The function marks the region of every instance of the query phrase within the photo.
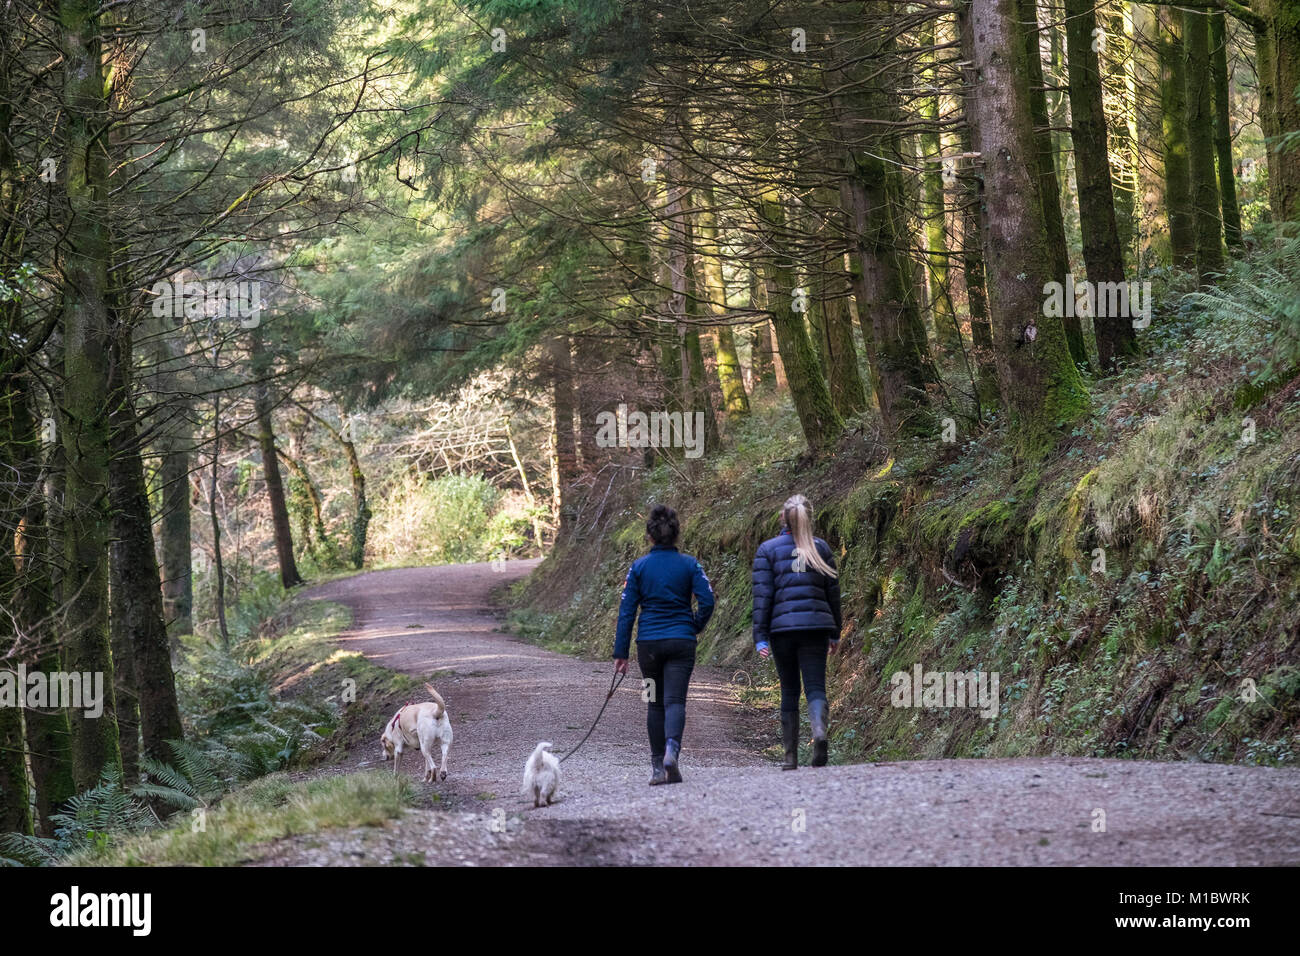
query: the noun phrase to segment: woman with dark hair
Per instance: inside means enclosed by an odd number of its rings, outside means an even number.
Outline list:
[[[781,513],[783,528],[779,535],[760,544],[753,562],[753,637],[760,656],[774,657],[781,685],[780,710],[785,770],[797,769],[800,681],[802,675],[814,745],[813,766],[825,766],[828,756],[825,677],[827,653],[838,649],[842,625],[840,591],[831,547],[812,533],[812,507],[803,495],[794,495],[785,502]]]
[[[654,505],[645,529],[654,546],[630,567],[621,598],[613,657],[616,673],[626,674],[633,624],[640,612],[637,628],[637,659],[649,693],[647,719],[652,765],[651,785],[682,782],[678,762],[685,721],[686,696],[695,661],[697,635],[704,629],[714,609],[714,597],[709,581],[695,558],[680,553],[675,546],[681,529],[676,511],[666,505]]]

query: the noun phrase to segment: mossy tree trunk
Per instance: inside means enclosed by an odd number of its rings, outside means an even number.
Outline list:
[[[999,396],[996,356],[988,307],[987,286],[982,246],[983,220],[985,213],[983,178],[978,166],[973,170],[965,169],[960,172],[961,194],[962,266],[967,296],[974,355],[978,371],[976,387],[978,406],[981,411],[994,411],[999,405]],[[958,5],[957,15],[962,57],[964,86],[967,91],[974,90],[974,72],[971,66],[974,59],[969,0]],[[976,107],[972,96],[969,91],[963,97],[964,122],[961,128],[962,153],[971,153],[974,147],[972,129]]]
[[[1107,45],[1108,56],[1099,57],[1099,74],[1104,77],[1111,71],[1118,71],[1122,77],[1122,91],[1121,109],[1110,117],[1109,135],[1115,155],[1121,158],[1119,164],[1111,170],[1115,203],[1115,219],[1120,246],[1128,269],[1132,269],[1138,261],[1136,245],[1140,214],[1138,202],[1141,160],[1137,127],[1138,57],[1133,18],[1133,5],[1127,0],[1122,0],[1112,6],[1110,15],[1106,19],[1106,27],[1111,38]]]
[[[177,635],[191,633],[193,629],[193,594],[190,467],[190,438],[185,432],[184,417],[177,415],[167,423],[165,435],[158,441],[160,497],[161,501],[160,538],[164,616],[170,633]]]
[[[1213,275],[1223,270],[1220,205],[1220,197],[1215,169],[1214,116],[1212,105],[1212,84],[1209,17],[1205,11],[1181,10],[1184,25],[1185,67],[1189,167],[1196,266],[1201,285],[1210,285]]]
[[[6,609],[16,606],[21,585],[19,557],[16,546],[25,515],[25,498],[32,490],[16,477],[30,476],[31,470],[22,466],[34,454],[36,436],[30,427],[25,390],[19,380],[21,359],[16,350],[0,351],[0,459],[9,473],[0,478],[0,600]],[[33,833],[21,709],[14,706],[0,706],[0,833],[13,832],[28,834]],[[0,613],[0,672],[12,669],[17,662],[11,654],[17,639],[13,617]],[[0,314],[6,328],[14,328],[17,302],[0,303]]]
[[[891,170],[880,156],[865,151],[854,157],[855,170],[843,186],[850,227],[851,258],[855,259],[855,293],[884,432],[892,444],[909,438],[933,434],[935,421],[926,387],[933,377],[913,273],[905,249],[896,192],[890,188]]]
[[[1035,149],[1026,159],[1032,163],[1037,175],[1044,234],[1054,281],[1064,283],[1071,270],[1060,196],[1061,190],[1056,165],[1056,150],[1047,103],[1041,55],[1036,0],[1019,0],[1017,15],[1020,41],[1022,45],[1020,62],[1027,78],[1026,88],[1028,96],[1027,109],[1031,120]],[[1080,319],[1076,316],[1067,316],[1063,322],[1069,349],[1074,361],[1083,367],[1088,365],[1088,353]]]
[[[847,301],[841,291],[837,290],[830,274],[822,271],[813,278],[811,309],[811,324],[817,339],[823,366],[826,370],[832,401],[842,417],[849,418],[862,412],[868,404],[858,364],[852,329],[852,319]]]
[[[1098,55],[1093,48],[1095,22],[1093,0],[1065,0],[1068,69],[1075,165],[1083,249],[1087,279],[1096,288],[1103,283],[1119,283],[1125,280],[1123,253],[1117,226],[1109,157],[1110,153]],[[1094,315],[1094,327],[1100,366],[1104,372],[1115,372],[1118,356],[1134,354],[1136,345],[1131,316]],[[1106,301],[1098,295],[1098,303]]]
[[[258,442],[262,460],[262,469],[272,521],[273,535],[282,587],[288,589],[302,584],[303,580],[296,565],[289,512],[276,447],[272,416],[273,404],[269,380],[273,372],[273,362],[266,348],[261,326],[251,329],[250,346],[254,381],[253,390]]]
[[[820,455],[833,446],[843,430],[843,422],[835,407],[826,381],[807,333],[803,314],[794,310],[794,290],[796,286],[794,264],[782,248],[785,229],[785,212],[776,190],[771,190],[760,199],[758,210],[760,218],[772,237],[770,247],[775,250],[767,266],[769,272],[768,303],[780,356],[786,370],[786,377],[805,439],[813,455]]]
[[[844,216],[851,280],[883,432],[891,447],[910,438],[934,435],[935,418],[927,387],[937,379],[925,332],[916,277],[910,256],[902,189],[897,171],[902,158],[898,129],[904,124],[898,105],[889,92],[890,79],[881,75],[859,78],[860,66],[853,64],[831,72],[832,82],[840,89],[858,88],[854,93],[839,93],[834,100],[838,123],[847,143],[860,143],[863,121],[889,119],[888,130],[866,148],[849,148],[840,187],[840,201]],[[877,37],[881,52],[888,52],[894,42],[882,34]]]
[[[1232,152],[1231,87],[1227,61],[1227,43],[1226,16],[1221,12],[1210,13],[1209,21],[1214,120],[1214,140],[1218,171],[1218,180],[1225,241],[1229,247],[1240,247],[1242,243],[1242,229]]]
[[[22,587],[21,562],[18,547],[26,516],[26,498],[40,495],[34,483],[40,467],[32,468],[39,455],[38,437],[34,430],[25,380],[27,355],[16,342],[6,341],[0,348],[0,461],[4,468],[0,478],[0,606],[7,611],[18,606]],[[13,263],[20,250],[17,223],[20,190],[10,125],[12,110],[10,95],[12,21],[17,14],[7,5],[0,13],[0,242],[0,262]],[[5,705],[0,708],[0,832],[33,833],[21,709]],[[0,669],[9,670],[16,661],[12,654],[17,638],[16,620],[8,613],[0,614]],[[17,338],[21,316],[21,302],[6,296],[0,303],[0,330]]]
[[[1196,248],[1190,177],[1186,100],[1186,63],[1183,46],[1183,19],[1181,9],[1160,8],[1160,112],[1162,121],[1165,192],[1172,262],[1181,268],[1195,268]]]
[[[729,313],[720,247],[718,242],[714,194],[711,188],[703,192],[703,203],[697,211],[698,251],[707,307],[712,315],[722,320],[715,328],[716,342],[717,374],[723,398],[723,411],[728,420],[733,421],[748,415],[750,410],[738,356],[734,331],[728,319]]]
[[[922,175],[922,209],[930,292],[929,298],[938,352],[946,362],[953,363],[962,357],[964,346],[949,288],[949,246],[946,225],[946,209],[942,161],[943,151],[940,124],[940,99],[936,66],[937,52],[925,48],[934,47],[937,33],[936,19],[929,19],[921,28],[919,42],[924,57],[921,81],[925,93],[919,101],[919,113],[923,124],[920,136]]]
[[[33,398],[30,375],[6,373],[0,380],[1,417],[8,416],[9,423],[0,427],[16,439],[9,449],[0,449],[0,458],[10,462],[17,480],[12,490],[22,490],[13,506],[19,508],[17,515],[3,517],[6,540],[0,544],[0,561],[7,561],[6,546],[11,542],[15,592],[0,594],[0,599],[13,614],[18,631],[35,641],[26,660],[30,669],[48,674],[61,669],[59,637],[52,626],[58,562],[54,558],[57,549],[58,502],[63,501],[61,451],[57,442],[49,447],[49,460],[42,462],[42,431]],[[52,838],[54,826],[49,816],[77,792],[72,773],[72,746],[67,712],[60,709],[36,709],[23,712],[27,758],[30,765],[37,833]]]
[[[777,377],[774,356],[775,349],[770,319],[764,318],[750,328],[751,388],[755,391],[766,386],[775,386]],[[750,309],[757,311],[765,310],[767,301],[765,281],[761,270],[755,269],[751,275],[750,290]]]
[[[1042,178],[1034,161],[1038,148],[1028,86],[1030,72],[1022,66],[1027,52],[1015,0],[974,0],[970,9],[974,67],[978,81],[974,86],[973,139],[983,165],[987,214],[983,224],[983,246],[1002,399],[1024,450],[1038,453],[1049,439],[1053,430],[1077,420],[1087,409],[1087,396],[1060,320],[1042,315],[1045,283],[1055,280],[1053,256],[1042,216]]]
[[[851,292],[851,282],[843,267],[844,255],[842,229],[826,226],[826,239],[814,247],[818,251],[810,278],[810,303],[809,316],[816,349],[826,374],[833,403],[841,416],[847,419],[860,413],[868,407],[866,392],[859,369],[857,352],[853,337],[852,317],[847,297]],[[833,208],[838,198],[829,189],[819,190],[819,204],[824,208]],[[821,224],[811,224],[813,232]]]
[[[193,445],[193,434],[188,403],[180,396],[185,390],[180,378],[184,370],[175,328],[170,322],[164,320],[149,329],[149,337],[153,342],[152,358],[154,367],[149,385],[154,394],[168,396],[166,404],[153,409],[157,420],[154,452],[159,462],[156,489],[159,500],[159,558],[162,582],[163,609],[169,635],[173,638],[193,632],[193,551],[190,477]]]
[[[720,436],[712,395],[707,378],[700,330],[705,324],[705,308],[703,304],[707,297],[706,279],[697,265],[696,232],[693,222],[693,196],[684,189],[681,199],[681,228],[672,235],[683,244],[680,261],[684,270],[683,295],[681,301],[684,335],[682,340],[683,354],[683,392],[688,398],[688,414],[702,413],[704,424],[704,447],[706,452],[712,452],[719,446]]]
[[[119,719],[124,771],[130,780],[135,770],[138,731],[143,754],[158,760],[172,759],[166,741],[182,739],[183,731],[164,615],[161,583],[152,530],[152,517],[140,448],[131,379],[131,339],[125,329],[118,337],[115,351],[112,414],[113,454],[110,469],[113,539],[110,554],[111,605],[110,626],[118,694]]]
[[[1255,0],[1248,6],[1259,15],[1250,21],[1256,37],[1257,71],[1260,83],[1261,123],[1265,137],[1271,141],[1268,147],[1268,161],[1270,204],[1275,222],[1300,222],[1300,148],[1281,149],[1275,139],[1282,134],[1300,130],[1300,104],[1295,96],[1300,84],[1300,4],[1293,0]]]
[[[1136,137],[1138,144],[1139,234],[1136,245],[1140,272],[1167,258],[1164,246],[1168,241],[1168,204],[1166,199],[1163,160],[1164,131],[1161,110],[1161,99],[1163,95],[1161,42],[1157,8],[1134,2],[1131,7],[1134,36],[1146,42],[1134,42],[1132,61],[1135,81]]]
[[[108,629],[108,548],[111,532],[109,505],[109,367],[112,332],[107,302],[110,247],[108,232],[108,171],[105,130],[109,109],[96,4],[83,0],[60,0],[59,9],[63,62],[64,164],[68,221],[61,267],[66,283],[63,299],[63,380],[60,432],[66,470],[62,535],[64,572],[61,599],[65,623],[64,670],[102,675],[105,701],[102,714],[94,718],[76,707],[67,712],[72,733],[74,781],[79,788],[93,787],[106,767],[120,767],[120,751],[112,691],[112,662]]]
[[[62,500],[61,448],[56,444],[50,447],[51,460],[42,469],[38,424],[27,379],[20,376],[14,380],[23,401],[9,406],[15,417],[14,434],[25,437],[19,446],[29,452],[19,465],[20,485],[29,489],[15,545],[19,588],[15,610],[20,630],[37,638],[32,668],[48,673],[61,669],[59,640],[50,628],[56,585],[53,576],[56,563],[51,559],[57,547],[50,538],[57,520],[56,503]],[[56,710],[29,710],[24,713],[26,747],[35,795],[36,824],[42,836],[53,837],[51,814],[76,792],[72,771],[70,728],[66,711]]]

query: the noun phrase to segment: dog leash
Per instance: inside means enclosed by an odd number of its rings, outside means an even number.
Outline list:
[[[590,737],[610,701],[626,676],[626,672],[613,676],[611,686],[601,707],[596,717],[587,733],[575,747],[559,759],[561,763],[576,753]]]

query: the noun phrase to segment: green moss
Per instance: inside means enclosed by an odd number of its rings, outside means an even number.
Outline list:
[[[849,652],[830,671],[838,746],[850,758],[1064,754],[1290,761],[1282,736],[1300,724],[1300,704],[1263,680],[1260,700],[1279,702],[1276,713],[1263,704],[1210,716],[1222,699],[1235,697],[1237,673],[1270,674],[1286,662],[1273,637],[1300,628],[1300,496],[1289,473],[1300,450],[1296,404],[1276,409],[1254,446],[1240,443],[1240,416],[1223,413],[1239,383],[1230,376],[1177,378],[1139,370],[1104,381],[1095,392],[1096,413],[1064,440],[1055,432],[1028,457],[1016,438],[992,429],[957,447],[919,441],[899,448],[891,461],[845,442],[829,464],[810,466],[788,450],[793,411],[759,401],[716,460],[683,483],[661,468],[630,494],[614,535],[552,555],[523,597],[550,616],[546,627],[593,656],[607,655],[622,574],[641,549],[639,504],[652,496],[671,501],[687,519],[684,547],[703,561],[721,601],[700,648],[702,662],[754,670],[750,634],[749,562],[755,545],[775,530],[775,507],[794,490],[808,494],[817,508],[820,533],[839,549]],[[998,671],[1003,705],[997,720],[985,721],[966,713],[892,708],[888,675],[920,663],[927,669]],[[1190,362],[1182,342],[1151,364]],[[1106,548],[1105,574],[1091,569],[1091,542]],[[750,702],[770,707],[771,687]],[[1167,690],[1150,698],[1157,674]]]

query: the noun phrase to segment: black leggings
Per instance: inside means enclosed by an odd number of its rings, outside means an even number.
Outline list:
[[[792,631],[771,634],[770,643],[781,686],[781,713],[799,713],[800,679],[802,673],[803,687],[808,700],[826,699],[825,682],[826,663],[829,637],[825,631]]]
[[[637,660],[643,677],[649,682],[642,693],[648,697],[647,727],[652,757],[663,757],[667,738],[676,739],[680,745],[685,722],[685,707],[689,681],[695,663],[696,641],[687,639],[664,639],[637,642]]]

